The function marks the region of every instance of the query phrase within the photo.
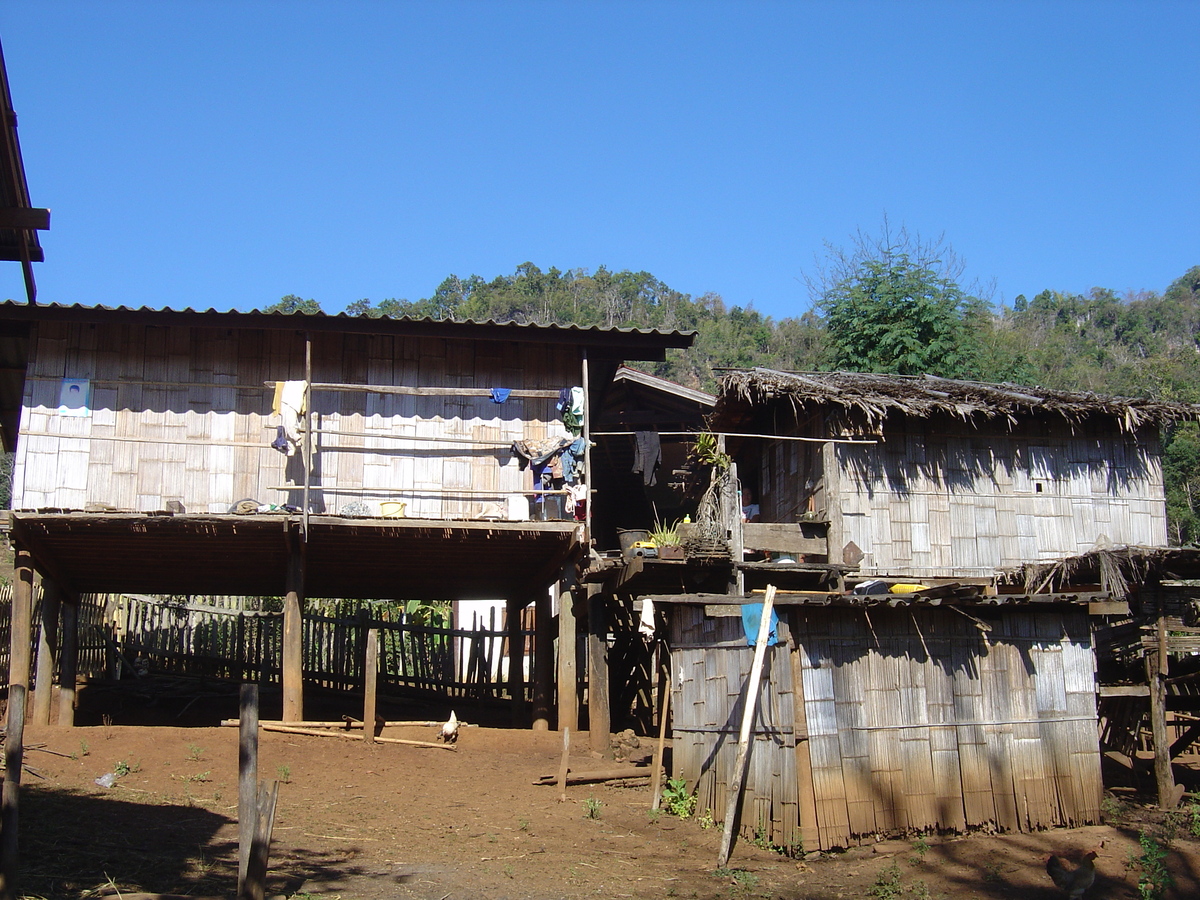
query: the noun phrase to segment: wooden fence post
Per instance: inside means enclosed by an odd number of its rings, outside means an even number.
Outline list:
[[[240,688],[239,701],[239,784],[238,807],[239,862],[238,867],[238,896],[245,896],[246,883],[257,803],[258,738],[259,726],[259,693],[257,684],[243,683]]]

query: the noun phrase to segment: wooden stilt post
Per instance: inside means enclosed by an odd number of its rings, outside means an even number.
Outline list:
[[[586,586],[588,609],[588,653],[589,657],[588,678],[589,739],[591,749],[599,753],[608,753],[610,749],[611,727],[607,633],[606,598],[601,585],[590,584]]]
[[[18,851],[18,821],[20,786],[23,763],[23,737],[27,687],[21,684],[13,684],[9,687],[4,757],[5,765],[2,799],[0,803],[0,900],[15,900],[19,896],[17,886],[19,868]]]
[[[662,767],[665,745],[665,739],[669,714],[671,691],[671,679],[668,664],[666,686],[662,693],[659,716],[659,734],[654,753],[651,774],[653,789],[651,810],[659,810],[661,802]]]
[[[550,727],[552,704],[554,661],[554,639],[550,595],[548,590],[541,590],[535,598],[535,639],[533,699],[533,715],[532,730],[537,731],[547,731]]]
[[[303,722],[303,659],[302,608],[304,588],[303,536],[292,529],[288,533],[289,558],[283,616],[282,678],[283,684],[283,705],[282,718],[284,722]]]
[[[717,865],[721,869],[728,863],[738,817],[737,814],[749,759],[749,752],[753,742],[751,733],[757,710],[759,689],[770,629],[771,617],[776,590],[775,585],[768,585],[762,611],[752,664],[748,682],[740,733],[738,750],[730,783],[724,820],[724,827]]]
[[[246,882],[256,818],[258,783],[259,693],[257,684],[243,683],[240,688],[239,701],[239,780],[238,813],[239,860],[238,871],[238,897],[246,897]]]
[[[524,636],[521,625],[523,603],[509,599],[507,603],[506,626],[509,652],[508,665],[508,681],[509,693],[512,700],[512,727],[517,728],[526,727],[525,679],[524,681]]]
[[[10,647],[9,686],[16,684],[28,688],[30,677],[32,633],[33,583],[32,559],[28,551],[17,546],[14,553],[15,578],[10,619]]]
[[[54,675],[58,654],[58,627],[62,592],[54,581],[43,578],[42,583],[43,592],[32,709],[32,722],[36,725],[50,725]]]
[[[368,743],[375,743],[376,723],[378,664],[378,648],[379,630],[371,627],[367,632],[364,671],[364,711],[363,715],[364,731],[364,740]]]
[[[61,611],[62,631],[62,644],[60,656],[60,684],[58,720],[59,726],[75,726],[76,686],[78,668],[78,625],[80,600],[77,594],[65,598]]]
[[[15,579],[10,618],[10,665],[5,747],[5,770],[0,808],[0,900],[13,900],[17,897],[19,809],[20,782],[23,764],[23,737],[31,657],[33,581],[32,559],[29,552],[18,546],[14,554]]]
[[[577,664],[576,655],[576,644],[577,624],[574,608],[575,590],[561,590],[561,581],[554,589],[558,593],[559,603],[557,705],[558,723],[560,729],[578,730]]]
[[[1150,690],[1151,727],[1154,750],[1154,763],[1159,805],[1163,809],[1171,809],[1177,805],[1180,797],[1173,775],[1166,721],[1166,681],[1169,669],[1169,658],[1167,640],[1165,611],[1161,608],[1161,598],[1157,623],[1157,646],[1152,664],[1149,654],[1147,658],[1148,679]]]

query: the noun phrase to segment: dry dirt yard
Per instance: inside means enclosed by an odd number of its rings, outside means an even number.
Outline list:
[[[809,898],[1017,898],[1037,900],[1063,897],[1044,872],[1047,853],[1078,854],[1099,845],[1098,880],[1087,898],[1138,898],[1138,819],[1150,813],[1129,803],[1119,824],[1032,834],[909,838],[794,860],[740,841],[726,870],[715,870],[719,832],[696,821],[649,813],[650,789],[601,784],[572,786],[562,803],[557,788],[533,785],[540,776],[558,771],[561,735],[472,726],[462,729],[456,751],[272,733],[260,736],[260,777],[281,779],[267,894],[287,898],[415,898],[435,900],[613,897],[642,898]],[[42,778],[26,772],[21,803],[21,889],[27,897],[76,898],[147,892],[233,897],[236,881],[237,728],[99,725],[26,730],[27,761]],[[1200,898],[1200,840],[1187,833],[1193,820],[1179,815],[1167,860],[1176,885],[1165,897]],[[576,772],[613,765],[588,755],[586,735],[580,735],[570,764]],[[434,728],[388,727],[386,736],[432,741]],[[112,789],[94,783],[107,772],[119,775]]]

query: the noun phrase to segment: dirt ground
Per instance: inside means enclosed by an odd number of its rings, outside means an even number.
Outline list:
[[[1107,802],[1112,824],[1032,834],[906,837],[836,853],[790,858],[739,840],[726,870],[715,868],[720,832],[696,820],[649,813],[649,788],[608,784],[571,786],[563,803],[556,787],[534,785],[539,776],[558,772],[562,735],[488,727],[463,727],[455,751],[263,732],[258,776],[282,781],[270,860],[269,895],[288,897],[532,900],[587,897],[826,900],[837,898],[1059,898],[1043,867],[1049,852],[1075,857],[1098,846],[1097,881],[1087,898],[1139,898],[1139,828],[1169,844],[1166,860],[1176,885],[1165,897],[1200,897],[1200,837],[1200,816],[1178,814],[1166,824],[1135,801]],[[21,890],[27,896],[52,900],[144,891],[231,897],[236,886],[238,730],[231,727],[123,724],[129,716],[72,728],[28,728],[21,806]],[[573,772],[613,766],[589,754],[587,734],[574,735]],[[435,728],[387,727],[385,736],[434,740]],[[108,772],[119,776],[111,789],[94,783]]]

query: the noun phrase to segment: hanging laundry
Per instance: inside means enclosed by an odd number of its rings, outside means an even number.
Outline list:
[[[587,444],[583,438],[579,437],[568,446],[562,455],[563,465],[563,477],[568,484],[575,484],[581,481],[585,474],[583,466]]]
[[[572,435],[580,435],[582,431],[584,412],[584,392],[582,387],[577,386],[568,389],[564,387],[560,392],[556,407],[561,412],[564,425]]]
[[[559,453],[572,444],[572,438],[559,437],[559,438],[514,441],[511,446],[512,451],[519,459],[519,463],[522,470],[531,463],[539,465]]]
[[[652,430],[640,430],[635,433],[636,448],[632,472],[642,474],[644,485],[649,486],[655,485],[657,480],[657,470],[661,462],[661,445],[658,433]]]
[[[655,634],[655,613],[653,601],[648,598],[644,598],[642,602],[642,608],[639,619],[638,632],[648,641],[653,641]]]
[[[305,402],[306,382],[302,381],[276,382],[272,413],[281,416],[285,442],[285,446],[281,448],[278,445],[279,437],[271,445],[292,457],[300,445],[300,421],[305,412]]]
[[[493,403],[501,404],[507,401],[511,393],[511,389],[507,388],[490,388],[490,398]]]

